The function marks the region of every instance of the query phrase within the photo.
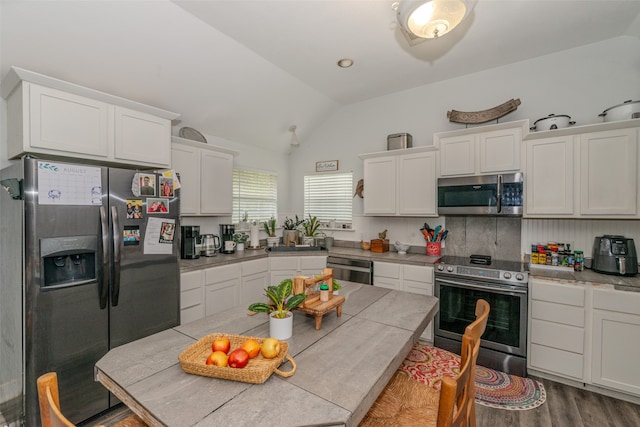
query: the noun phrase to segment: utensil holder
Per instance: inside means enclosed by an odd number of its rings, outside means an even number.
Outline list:
[[[441,242],[427,242],[426,249],[426,254],[430,256],[440,256],[441,254]]]

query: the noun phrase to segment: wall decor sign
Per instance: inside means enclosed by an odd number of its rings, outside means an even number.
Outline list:
[[[338,160],[331,160],[329,161],[322,161],[316,162],[316,172],[337,171],[338,169]]]

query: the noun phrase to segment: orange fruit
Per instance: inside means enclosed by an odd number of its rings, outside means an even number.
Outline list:
[[[240,348],[245,350],[249,355],[250,359],[256,357],[259,353],[261,348],[259,343],[253,339],[248,339],[242,344]]]

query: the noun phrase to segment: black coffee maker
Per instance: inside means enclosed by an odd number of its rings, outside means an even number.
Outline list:
[[[199,240],[200,232],[200,226],[181,226],[181,259],[196,259],[200,257],[200,251],[197,245]]]
[[[235,228],[234,224],[219,224],[220,231],[221,247],[220,252],[226,254],[231,254],[235,252],[235,247],[236,245],[233,236],[235,233]]]

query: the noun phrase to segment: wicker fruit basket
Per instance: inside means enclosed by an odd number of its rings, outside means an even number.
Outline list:
[[[274,359],[266,359],[260,354],[250,360],[248,364],[243,368],[220,367],[213,365],[206,365],[206,360],[212,351],[211,345],[216,338],[227,337],[230,341],[232,351],[240,347],[245,340],[253,339],[261,345],[265,338],[230,334],[214,333],[204,337],[187,347],[178,357],[182,368],[186,373],[243,382],[258,384],[264,383],[273,372],[282,377],[289,377],[295,374],[296,365],[292,357],[288,353],[288,343],[280,340],[280,352]],[[285,358],[292,364],[292,370],[284,372],[277,369]]]

